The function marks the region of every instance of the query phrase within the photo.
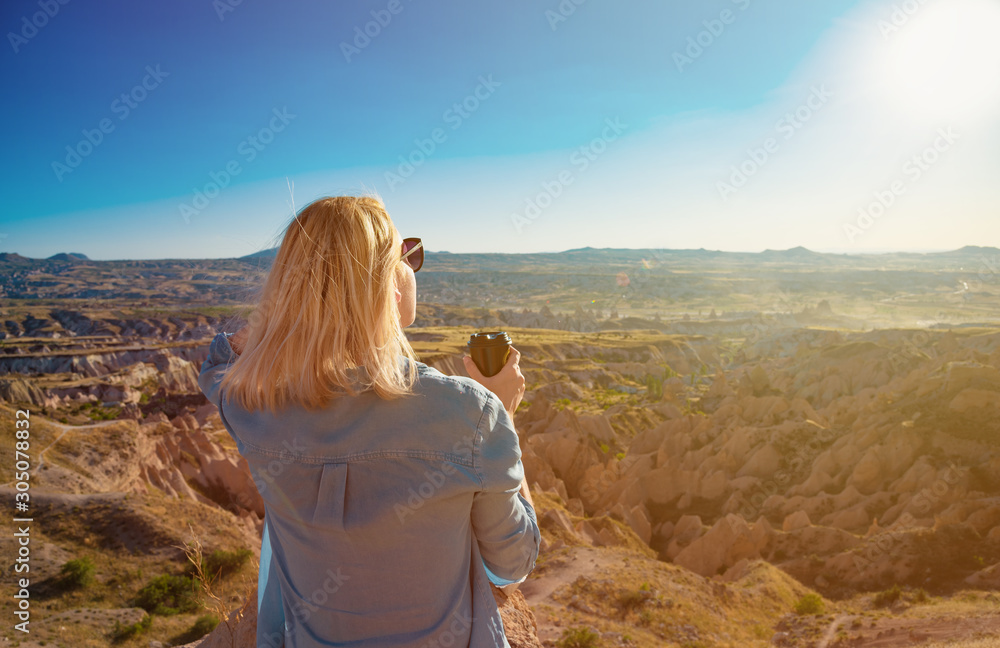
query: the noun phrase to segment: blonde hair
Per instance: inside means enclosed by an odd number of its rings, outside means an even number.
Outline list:
[[[226,371],[220,386],[230,398],[248,410],[277,410],[294,401],[309,410],[320,409],[336,396],[371,389],[382,399],[392,399],[411,393],[416,376],[415,355],[402,329],[394,295],[394,276],[401,261],[401,242],[381,201],[373,197],[338,196],[318,199],[301,210],[288,225],[249,322],[248,338],[240,355]],[[360,369],[355,379],[348,370]],[[405,370],[400,355],[408,359]]]

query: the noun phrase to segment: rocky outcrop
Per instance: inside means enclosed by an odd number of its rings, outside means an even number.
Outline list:
[[[55,405],[55,400],[34,384],[34,382],[26,380],[22,378],[10,378],[6,379],[0,379],[0,399],[9,403],[16,404],[28,403],[39,406],[44,406]]]
[[[164,423],[153,423],[142,427],[152,430],[151,446],[137,462],[145,482],[175,497],[185,496],[207,503],[213,503],[241,515],[252,514],[254,527],[262,526],[264,511],[263,501],[254,483],[246,460],[239,454],[228,450],[209,438],[194,415],[188,414],[174,418],[163,432]]]

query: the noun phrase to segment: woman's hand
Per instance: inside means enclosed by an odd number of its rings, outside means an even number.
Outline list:
[[[469,354],[462,358],[469,376],[498,396],[512,419],[525,391],[526,382],[518,365],[520,354],[512,345],[507,362],[498,374],[490,377],[484,377]]]

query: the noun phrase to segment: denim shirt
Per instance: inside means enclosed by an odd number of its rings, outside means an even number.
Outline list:
[[[225,397],[218,385],[226,368],[236,357],[224,332],[213,338],[199,377],[200,388],[219,409],[220,418],[246,461],[265,506],[265,528],[259,577],[257,646],[296,648],[319,646],[409,647],[466,646],[473,648],[509,647],[490,585],[523,581],[535,566],[540,538],[535,512],[519,491],[523,473],[518,438],[510,418],[497,396],[470,378],[446,375],[418,361],[414,395],[385,402],[370,390],[336,398],[323,410],[311,412],[294,403],[278,411],[247,411]],[[363,367],[351,373],[357,383]]]

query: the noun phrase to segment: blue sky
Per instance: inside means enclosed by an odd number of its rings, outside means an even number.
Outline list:
[[[276,245],[294,209],[322,195],[379,193],[403,236],[423,236],[429,250],[464,252],[554,251],[587,246],[693,248],[753,251],[802,245],[816,250],[953,249],[967,244],[999,245],[1000,109],[993,89],[1000,57],[992,36],[1000,26],[1000,8],[990,0],[863,1],[715,0],[706,2],[600,1],[473,3],[402,0],[344,3],[262,0],[151,3],[11,0],[0,8],[6,43],[0,61],[5,89],[3,179],[5,202],[0,220],[0,250],[41,258],[59,252],[81,252],[95,259],[234,257]]]

